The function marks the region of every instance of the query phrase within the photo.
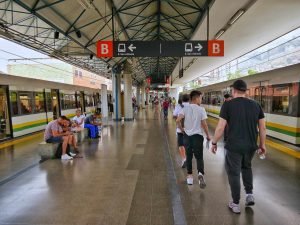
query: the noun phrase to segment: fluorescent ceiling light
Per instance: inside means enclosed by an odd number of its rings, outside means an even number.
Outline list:
[[[218,39],[222,36],[225,31],[226,30],[222,29],[215,35],[215,39]]]
[[[229,25],[233,25],[245,12],[245,10],[243,9],[241,9],[237,11],[229,21],[228,23]]]

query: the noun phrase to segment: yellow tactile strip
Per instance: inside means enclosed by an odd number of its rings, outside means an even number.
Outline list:
[[[3,143],[0,143],[0,150],[7,147],[20,143],[33,139],[39,136],[43,136],[43,131],[40,132],[26,136],[19,138],[13,139]]]

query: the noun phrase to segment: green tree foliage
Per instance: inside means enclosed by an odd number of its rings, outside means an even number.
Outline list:
[[[227,79],[230,80],[239,78],[243,76],[244,75],[242,75],[240,70],[238,70],[234,73],[228,73],[227,75]]]
[[[259,72],[257,72],[257,71],[253,69],[249,69],[248,71],[248,75],[253,75]]]

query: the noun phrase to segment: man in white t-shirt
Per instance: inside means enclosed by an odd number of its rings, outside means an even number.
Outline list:
[[[76,112],[76,116],[74,116],[72,120],[75,122],[76,126],[76,128],[80,128],[84,129],[84,122],[85,116],[81,113],[81,109],[77,109]]]
[[[177,124],[180,130],[186,134],[187,142],[187,146],[186,150],[187,160],[186,159],[188,177],[187,175],[187,184],[192,186],[193,182],[193,178],[192,163],[193,155],[195,156],[197,163],[198,176],[200,187],[202,189],[206,187],[204,176],[204,171],[203,148],[203,143],[204,139],[203,134],[205,132],[207,140],[210,140],[207,123],[206,122],[207,116],[206,112],[204,108],[200,106],[202,98],[202,93],[199,91],[192,91],[190,94],[190,104],[182,109],[177,119]],[[182,126],[181,120],[184,119],[184,129]]]
[[[179,127],[177,126],[176,130],[177,134],[177,139],[179,151],[182,161],[181,167],[184,168],[186,167],[186,153],[184,140],[184,136],[185,134],[181,131]],[[188,94],[184,94],[178,101],[178,103],[175,107],[173,114],[173,118],[176,120],[177,119],[179,114],[183,108],[189,105],[189,96]]]

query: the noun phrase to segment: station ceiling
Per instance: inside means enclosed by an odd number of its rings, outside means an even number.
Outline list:
[[[291,31],[300,27],[300,0],[258,0],[254,1],[248,0],[230,0],[232,4],[228,4],[228,0],[217,0],[210,9],[210,38],[213,38],[220,30],[224,28],[232,16],[240,9],[251,5],[241,17],[231,26],[223,34],[220,38],[225,42],[225,57],[214,57],[184,58],[184,67],[186,70],[183,77],[179,79],[178,76],[179,66],[177,65],[174,70],[172,75],[173,81],[173,86],[180,86],[196,78],[200,78],[215,69],[275,39]],[[206,37],[206,17],[199,27],[191,39],[200,40]],[[205,78],[211,79],[212,77]]]
[[[208,7],[212,6],[214,0],[0,0],[0,34],[5,37],[49,55],[86,69],[106,77],[110,76],[109,68],[126,60],[125,58],[100,59],[96,58],[96,41],[101,40],[125,40],[141,40],[145,41],[156,40],[189,40],[204,17]],[[165,58],[138,58],[134,60],[136,64],[133,68],[133,76],[136,82],[141,82],[147,76],[151,76],[154,83],[165,83],[165,77],[171,74],[178,62],[178,58],[169,57]]]

